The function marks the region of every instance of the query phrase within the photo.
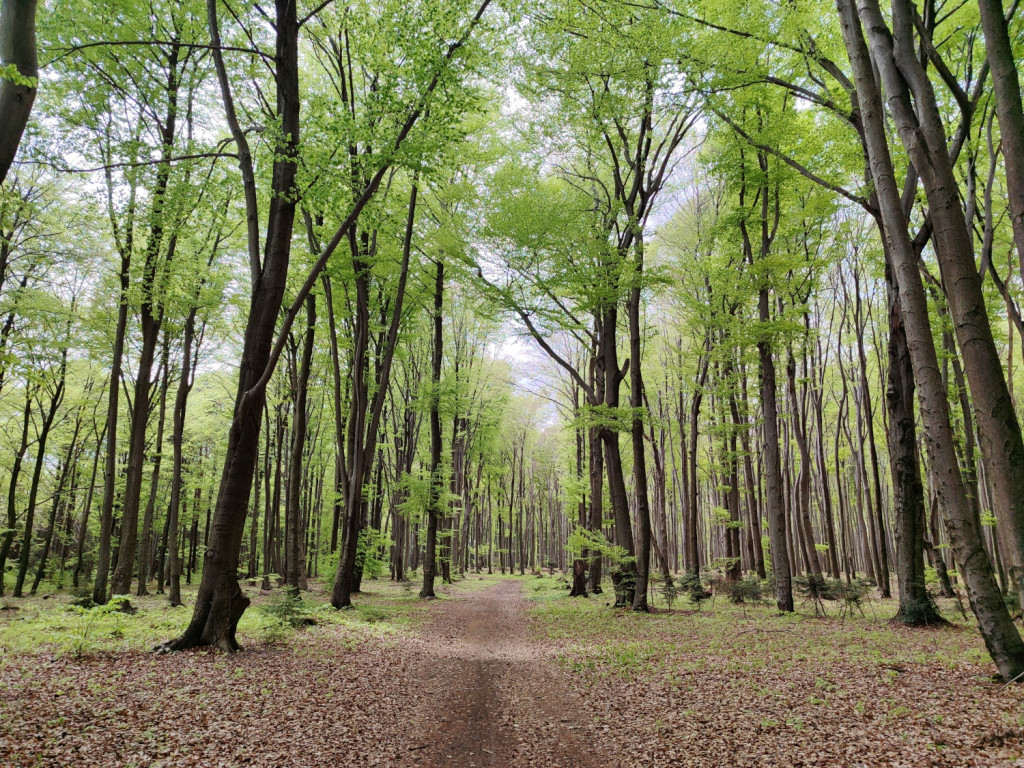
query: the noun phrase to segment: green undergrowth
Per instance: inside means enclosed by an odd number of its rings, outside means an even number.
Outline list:
[[[49,592],[25,599],[0,598],[0,661],[15,654],[38,653],[75,656],[109,652],[146,651],[180,633],[189,622],[197,588],[193,586],[182,586],[183,606],[170,608],[165,595],[129,596],[130,611],[117,610],[118,600],[104,606],[85,608],[74,605],[74,594]],[[252,602],[238,624],[238,638],[243,647],[288,645],[300,637],[327,634],[349,649],[365,638],[398,636],[416,631],[429,616],[429,603],[418,599],[420,580],[395,583],[384,579],[363,581],[363,591],[353,596],[353,609],[336,612],[329,604],[330,594],[316,582],[298,599],[289,599],[280,587],[265,593],[244,581],[241,587]],[[492,586],[496,578],[471,575],[447,585],[438,584],[436,590],[442,599]]]
[[[656,595],[653,612],[646,614],[612,608],[611,584],[605,584],[603,594],[582,598],[568,598],[568,584],[561,577],[543,577],[524,584],[524,593],[532,603],[535,631],[562,646],[558,657],[572,670],[601,676],[614,675],[637,676],[648,672],[683,673],[709,668],[748,672],[769,668],[777,671],[822,670],[840,666],[883,671],[921,665],[934,665],[954,669],[966,663],[987,664],[990,660],[973,622],[964,622],[951,602],[940,605],[944,616],[954,624],[950,627],[911,629],[890,622],[897,608],[896,600],[869,600],[863,615],[815,617],[813,605],[798,604],[796,614],[780,614],[767,604],[734,604],[720,597],[696,605],[685,599],[676,599],[671,612]]]

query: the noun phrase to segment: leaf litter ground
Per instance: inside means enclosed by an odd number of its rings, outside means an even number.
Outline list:
[[[976,631],[962,622],[948,629],[907,630],[884,621],[891,604],[875,604],[874,615],[844,620],[777,616],[768,607],[718,604],[699,610],[658,611],[647,616],[611,610],[602,597],[571,601],[556,577],[504,579],[471,575],[428,604],[417,600],[413,586],[370,583],[355,612],[315,611],[319,625],[284,635],[257,610],[240,627],[245,653],[230,655],[199,651],[156,657],[145,650],[188,617],[185,608],[168,612],[156,598],[141,601],[138,615],[98,622],[88,643],[82,642],[83,618],[69,617],[60,600],[13,603],[20,610],[0,611],[0,766],[136,766],[150,768],[177,766],[503,766],[585,768],[600,766],[1024,766],[1024,687],[996,684]],[[325,601],[325,593],[312,592],[308,604]]]

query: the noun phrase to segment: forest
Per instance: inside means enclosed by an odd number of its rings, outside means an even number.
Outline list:
[[[369,765],[477,766],[1024,765],[1024,108],[1021,93],[1024,15],[1018,0],[320,0],[0,0],[0,766]]]

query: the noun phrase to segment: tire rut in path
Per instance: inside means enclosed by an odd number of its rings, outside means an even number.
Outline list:
[[[531,636],[525,600],[521,593],[522,582],[509,580],[465,597],[446,600],[435,608],[435,615],[422,632],[411,685],[424,703],[409,743],[410,764],[432,768],[474,768],[486,766],[546,766],[552,768],[594,768],[610,764],[597,753],[582,714],[584,701],[572,700],[562,680],[563,672],[553,665],[543,645]]]

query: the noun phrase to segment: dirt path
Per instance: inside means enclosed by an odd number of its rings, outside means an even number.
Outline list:
[[[441,768],[476,768],[480,766],[547,766],[561,768],[588,768],[608,765],[587,737],[580,704],[570,700],[567,687],[559,683],[562,673],[553,663],[546,649],[532,636],[519,581],[502,581],[484,591],[446,600],[434,608],[434,616],[417,640],[420,662],[412,671],[412,685],[429,703],[419,715],[408,744],[413,764]]]
[[[106,652],[75,658],[67,654],[0,654],[0,768],[206,768],[210,766],[261,768],[484,768],[610,768],[622,762],[605,760],[591,743],[601,730],[585,722],[584,697],[572,694],[569,676],[554,659],[554,647],[532,635],[521,580],[503,580],[475,593],[464,583],[453,595],[430,604],[428,623],[412,635],[357,635],[329,625],[290,635],[286,646],[253,646],[235,657],[201,650],[159,657],[144,651]]]

